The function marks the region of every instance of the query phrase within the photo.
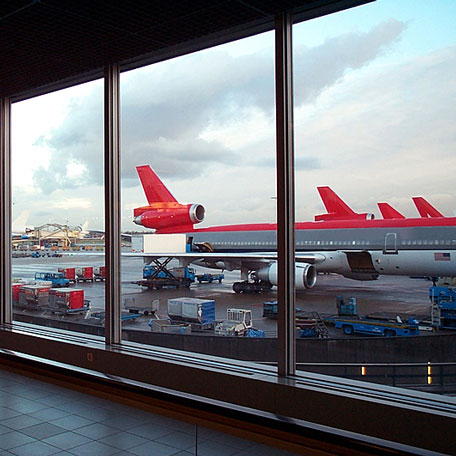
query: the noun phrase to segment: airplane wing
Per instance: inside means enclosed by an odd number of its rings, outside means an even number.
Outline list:
[[[211,268],[231,271],[245,269],[252,271],[269,265],[277,261],[277,253],[269,252],[223,253],[196,252],[184,253],[165,253],[155,254],[135,252],[123,252],[121,256],[132,257],[143,257],[146,262],[169,258],[173,258],[178,260],[182,266],[187,266],[191,263],[197,265]],[[304,263],[314,265],[324,262],[327,258],[322,254],[317,253],[297,252],[294,259],[298,263]]]

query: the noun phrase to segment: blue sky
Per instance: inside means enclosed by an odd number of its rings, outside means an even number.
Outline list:
[[[455,109],[456,39],[454,25],[456,2],[448,0],[432,1],[380,0],[375,3],[294,25],[295,84],[296,202],[298,220],[309,220],[324,210],[314,187],[329,184],[356,210],[378,213],[375,203],[386,200],[408,216],[416,215],[410,196],[424,196],[447,215],[456,215],[456,200],[451,169],[455,169]],[[207,210],[206,225],[275,220],[275,196],[274,79],[274,36],[272,32],[122,74],[123,220],[125,229],[131,229],[132,209],[145,203],[144,196],[135,173],[135,165],[151,163],[179,200],[204,204]],[[31,208],[30,224],[37,225],[51,221],[77,225],[88,219],[91,228],[102,228],[103,203],[102,176],[102,82],[96,82],[13,105],[13,181],[14,215]]]

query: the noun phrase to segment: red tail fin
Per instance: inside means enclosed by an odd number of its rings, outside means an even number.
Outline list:
[[[441,213],[427,201],[422,197],[413,197],[412,199],[421,217],[443,217],[445,216]]]
[[[390,205],[387,203],[377,203],[377,204],[382,215],[383,219],[401,219],[405,218],[404,216]]]
[[[160,202],[177,202],[177,201],[149,165],[142,165],[136,167],[142,185],[148,202],[150,204]]]
[[[372,219],[375,217],[371,214],[365,213],[355,213],[330,187],[327,186],[323,187],[316,187],[328,213],[326,214],[315,215],[315,221],[327,220],[343,220],[366,219]]]

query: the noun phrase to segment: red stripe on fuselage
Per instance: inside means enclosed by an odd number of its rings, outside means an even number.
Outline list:
[[[422,227],[435,227],[439,226],[443,227],[454,226],[456,229],[456,217],[445,217],[439,218],[435,217],[433,218],[385,219],[371,220],[347,220],[331,221],[309,222],[297,222],[295,226],[296,230],[340,229],[367,228],[399,228]],[[180,227],[157,230],[157,233],[165,233],[220,232],[253,231],[277,231],[277,224],[273,223],[259,223],[257,224],[245,224],[218,226],[203,228],[197,228],[189,229],[189,227]]]

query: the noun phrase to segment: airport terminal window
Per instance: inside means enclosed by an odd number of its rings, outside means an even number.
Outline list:
[[[204,232],[206,227],[252,223],[275,223],[276,200],[274,76],[274,33],[270,32],[121,74],[122,178],[122,232],[144,234],[144,243],[157,221],[148,203],[163,207],[171,202],[165,198],[147,199],[138,174],[142,173],[144,184],[161,181],[179,204],[197,203],[205,207],[204,219],[199,223],[183,217],[181,234],[155,234],[177,250],[175,257],[164,267],[153,262],[147,270],[141,258],[123,258],[122,263],[122,312],[137,311],[140,316],[122,324],[124,340],[135,341],[148,345],[186,346],[192,351],[206,350],[212,345],[206,343],[208,337],[224,338],[225,344],[213,343],[214,347],[227,347],[209,354],[259,361],[272,361],[277,359],[275,348],[257,352],[254,343],[238,345],[236,339],[248,334],[263,336],[268,347],[274,347],[277,332],[275,319],[265,319],[256,293],[234,293],[234,282],[250,288],[254,282],[252,266],[243,260],[185,263],[185,259],[179,258],[180,246],[172,243],[171,237],[193,237],[191,250],[199,245],[210,250],[225,249],[234,254],[247,249],[257,251],[274,245],[267,232],[230,228],[225,231]],[[264,292],[260,299],[273,302],[277,292],[272,288]],[[124,250],[128,250],[129,242],[126,238]],[[262,264],[254,269],[265,269]],[[246,353],[235,353],[241,349]]]
[[[104,236],[103,151],[103,104],[102,81],[96,81],[28,100],[14,103],[12,107],[12,167],[13,231],[12,269],[13,321],[50,326],[72,331],[83,331],[88,324],[99,325],[100,335],[104,334],[100,318],[90,317],[104,312]]]
[[[356,339],[364,337],[367,345],[379,344],[379,340],[361,333],[348,335],[362,328],[342,326],[343,316],[336,306],[336,294],[347,300],[353,298],[358,317],[382,311],[390,318],[400,317],[405,322],[413,314],[424,329],[431,318],[431,303],[428,299],[431,282],[420,277],[434,276],[438,267],[439,275],[455,273],[445,266],[450,257],[441,250],[454,248],[454,240],[449,239],[447,226],[442,226],[430,216],[424,221],[411,198],[419,193],[447,217],[453,216],[456,203],[451,170],[456,163],[450,150],[455,144],[454,106],[455,88],[450,76],[453,72],[456,40],[448,15],[454,15],[454,5],[439,0],[431,5],[385,0],[297,24],[293,27],[293,39],[296,211],[297,221],[310,221],[318,214],[326,214],[327,220],[318,221],[320,227],[346,219],[354,227],[336,244],[346,251],[354,250],[343,266],[339,262],[333,267],[346,277],[319,275],[314,289],[297,292],[297,306],[318,312],[338,315],[338,321],[328,321],[329,336],[343,338],[354,347],[339,358],[328,351],[325,358],[334,362],[374,363],[386,360],[391,363],[426,363],[430,359],[451,363],[456,361],[449,352],[418,352],[412,348],[418,343],[443,343],[437,333],[421,329],[419,336],[401,337],[398,342],[407,349],[388,352],[388,344],[359,356]],[[319,361],[304,349],[298,356],[301,369],[318,369],[305,363]],[[381,214],[379,201],[388,202],[405,220]],[[323,186],[331,188],[346,204],[325,201]],[[308,304],[309,298],[315,291],[326,296],[324,304]],[[390,226],[397,230],[394,240],[382,234],[382,226]],[[370,229],[365,214],[374,213],[377,233]],[[386,380],[370,376],[372,369],[367,368],[363,380],[381,382]],[[384,286],[396,291],[388,297],[384,292]],[[435,250],[434,255],[424,255],[420,247],[428,252]],[[424,376],[415,381],[427,384]],[[362,227],[362,239],[355,232]],[[322,366],[320,372],[329,372],[329,368]],[[406,384],[402,378],[396,385]]]

